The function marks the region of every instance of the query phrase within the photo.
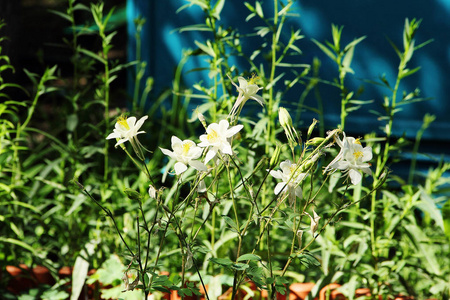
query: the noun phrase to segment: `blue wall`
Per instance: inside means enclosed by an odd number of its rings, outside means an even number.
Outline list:
[[[343,42],[347,43],[357,37],[367,35],[366,39],[357,46],[352,66],[355,71],[355,76],[350,74],[348,83],[354,90],[364,83],[365,91],[359,99],[374,99],[376,103],[369,107],[378,110],[384,94],[389,94],[388,90],[372,86],[363,82],[362,78],[376,80],[383,73],[393,85],[397,71],[398,58],[388,41],[387,36],[399,46],[402,41],[402,34],[405,18],[423,19],[416,38],[417,45],[429,39],[435,39],[432,43],[417,51],[410,64],[410,68],[420,65],[423,69],[406,80],[401,88],[409,92],[419,86],[422,97],[430,97],[434,100],[405,106],[395,121],[396,133],[401,135],[404,131],[412,138],[421,126],[424,113],[429,112],[435,114],[438,118],[426,132],[424,138],[430,140],[450,140],[450,84],[446,84],[450,79],[450,0],[363,0],[306,0],[298,1],[295,5],[300,17],[291,20],[289,25],[301,29],[306,38],[296,44],[305,54],[297,57],[298,63],[312,63],[313,56],[318,56],[322,61],[321,76],[330,79],[336,76],[336,67],[322,54],[311,40],[313,38],[319,41],[331,40],[331,24],[344,25]],[[202,23],[203,13],[198,7],[191,7],[176,14],[177,9],[188,2],[177,0],[128,0],[127,7],[129,36],[134,37],[134,28],[133,19],[140,15],[147,19],[143,34],[143,59],[148,62],[148,74],[154,78],[156,91],[170,87],[176,65],[181,60],[183,48],[195,49],[194,40],[203,41],[211,37],[210,33],[188,32],[179,33],[175,29],[188,25]],[[231,26],[236,27],[242,32],[251,32],[253,26],[262,25],[255,19],[246,24],[245,19],[249,12],[242,1],[233,1],[227,0],[225,5],[220,23],[225,27]],[[323,95],[327,126],[332,127],[339,123],[339,91],[323,85]],[[375,119],[366,106],[363,113],[359,111],[349,115],[347,129],[363,132],[377,129],[380,124],[366,121]],[[206,73],[194,72],[184,76],[184,84],[189,86],[200,80],[209,81]],[[184,71],[204,65],[205,56],[197,56],[185,66]],[[287,101],[296,102],[304,86],[298,85],[297,90],[290,94]],[[267,15],[272,15],[273,7],[272,1],[265,1],[263,7]],[[129,59],[134,60],[134,40],[130,38],[128,47]],[[249,65],[243,64],[237,68],[242,72],[248,71]],[[249,39],[247,47],[253,48]]]

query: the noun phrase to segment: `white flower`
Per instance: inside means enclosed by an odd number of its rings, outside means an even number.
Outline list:
[[[226,120],[222,120],[218,123],[213,123],[208,126],[206,130],[206,134],[200,136],[201,143],[198,144],[198,146],[203,147],[210,147],[206,155],[205,159],[205,163],[207,163],[213,158],[214,158],[219,151],[224,154],[232,155],[233,154],[231,146],[229,139],[240,131],[243,127],[243,125],[237,125],[229,128],[229,122]]]
[[[344,173],[347,173],[350,178],[353,185],[357,184],[362,180],[362,175],[359,170],[360,170],[367,174],[371,175],[370,163],[368,163],[372,158],[372,147],[365,147],[363,148],[359,140],[352,137],[346,137],[344,132],[344,137],[342,141],[338,138],[336,140],[337,144],[342,148],[339,153],[333,161],[325,168],[325,172],[331,169],[337,170],[338,169],[344,171]]]
[[[117,142],[115,146],[116,147],[128,141],[130,142],[135,152],[140,159],[144,161],[144,157],[142,149],[145,149],[138,140],[136,136],[141,133],[145,133],[145,131],[139,131],[144,122],[149,116],[144,116],[136,122],[136,117],[132,117],[128,118],[124,116],[120,116],[115,124],[115,128],[112,133],[108,135],[106,139],[111,139],[116,138]]]
[[[236,88],[239,93],[238,97],[230,112],[229,116],[234,116],[241,106],[243,106],[248,99],[256,100],[262,107],[265,103],[264,99],[260,96],[255,94],[263,88],[253,83],[258,78],[254,76],[247,82],[244,77],[238,77],[239,86],[236,85],[229,76],[228,76],[233,84]]]
[[[208,171],[204,164],[197,160],[202,154],[203,150],[199,147],[191,140],[185,140],[183,141],[176,136],[172,136],[171,140],[173,152],[166,149],[160,148],[163,153],[177,161],[174,166],[175,171],[176,175],[179,175],[186,171],[189,165],[193,167],[199,171]]]
[[[280,170],[277,171],[273,170],[270,171],[270,175],[277,179],[283,180],[277,184],[274,190],[274,192],[277,196],[281,191],[285,192],[289,192],[289,201],[291,206],[295,200],[295,196],[302,198],[302,189],[298,184],[306,177],[307,173],[300,173],[298,169],[299,169],[297,164],[293,164],[289,159],[280,163]]]

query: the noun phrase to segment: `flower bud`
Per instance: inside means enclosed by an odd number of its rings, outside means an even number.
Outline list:
[[[206,130],[207,126],[207,125],[204,115],[196,109],[197,117],[201,123],[205,128]]]
[[[312,158],[306,161],[301,165],[300,172],[304,172],[311,168],[313,164],[317,161],[320,156],[319,154],[315,154]]]
[[[308,137],[312,134],[312,130],[313,132],[315,125],[319,122],[315,119],[313,119],[313,121],[311,125],[309,127],[307,133],[307,138],[310,138]]]
[[[269,166],[271,170],[278,166],[279,161],[281,152],[281,149],[280,145],[277,144],[274,152],[270,160]]]
[[[326,138],[316,137],[314,138],[313,138],[307,141],[306,144],[308,146],[317,146],[321,144],[325,139]]]
[[[292,123],[292,119],[290,115],[286,109],[280,106],[279,111],[279,121],[284,130],[290,146],[292,148],[296,146],[298,142],[299,138],[297,133]]]
[[[291,117],[287,110],[283,107],[279,107],[279,120],[282,127],[286,129],[286,127],[291,127],[293,126]]]

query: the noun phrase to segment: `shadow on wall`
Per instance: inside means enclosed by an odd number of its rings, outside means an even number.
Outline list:
[[[423,19],[416,38],[416,45],[433,38],[432,43],[417,51],[410,63],[410,68],[421,66],[421,70],[403,82],[400,91],[412,92],[417,86],[421,91],[421,96],[432,100],[405,106],[396,120],[396,135],[406,132],[407,136],[413,137],[422,124],[423,117],[426,112],[434,114],[438,117],[424,135],[424,139],[441,140],[450,140],[450,99],[445,98],[450,94],[450,86],[446,82],[450,77],[450,3],[446,0],[432,0],[428,1],[408,0],[391,1],[387,0],[357,0],[331,1],[303,0],[295,3],[295,10],[300,16],[290,20],[288,25],[300,30],[307,37],[296,44],[305,55],[296,57],[297,63],[311,64],[314,57],[319,57],[322,62],[321,78],[331,79],[337,76],[337,69],[330,60],[320,52],[318,48],[310,39],[313,38],[321,42],[331,39],[331,24],[343,26],[343,45],[365,34],[366,39],[356,47],[352,66],[356,75],[349,74],[347,84],[353,91],[363,84],[365,90],[359,99],[366,100],[373,99],[374,103],[370,107],[366,106],[361,110],[350,114],[347,128],[358,128],[355,132],[365,132],[378,129],[380,123],[367,123],[367,116],[374,120],[368,109],[381,110],[380,104],[384,95],[389,94],[389,90],[373,86],[363,81],[364,79],[375,80],[383,74],[393,84],[397,73],[398,57],[389,43],[388,38],[398,45],[402,44],[402,33],[405,19]],[[132,20],[138,16],[144,16],[147,21],[142,34],[143,46],[142,58],[148,62],[148,74],[155,79],[155,92],[170,87],[175,69],[182,56],[183,49],[196,49],[194,40],[203,41],[212,38],[210,33],[187,31],[179,33],[176,29],[185,26],[203,22],[203,12],[196,6],[177,12],[181,5],[187,3],[176,0],[160,1],[127,0],[129,37],[134,37],[135,31]],[[224,27],[234,26],[242,33],[252,32],[254,26],[263,25],[255,18],[245,23],[245,19],[249,12],[243,2],[226,1],[221,17],[220,24]],[[339,123],[339,91],[330,87],[322,86],[327,126],[332,127]],[[201,80],[207,84],[210,80],[205,72],[187,72],[192,69],[207,66],[204,56],[197,56],[185,65],[183,83],[188,87]],[[288,95],[286,102],[295,103],[304,86],[298,85],[297,90]],[[251,51],[260,40],[254,38],[245,41],[243,47]],[[273,15],[272,1],[264,1],[263,8],[267,16]],[[134,60],[135,47],[133,39],[130,39],[128,47],[129,59]],[[236,60],[236,66],[240,72],[248,72],[249,65]]]

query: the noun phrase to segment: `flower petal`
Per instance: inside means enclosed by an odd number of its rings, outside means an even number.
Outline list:
[[[171,140],[172,147],[177,144],[181,144],[182,142],[182,140],[175,136],[173,136],[172,135]]]
[[[176,175],[180,175],[181,174],[187,170],[187,166],[184,164],[180,162],[176,162],[178,163],[175,163],[174,167]]]
[[[176,158],[176,155],[171,151],[167,149],[161,148],[160,149],[163,153],[164,154],[172,158]]]
[[[196,170],[201,171],[207,171],[207,169],[206,165],[201,162],[197,160],[191,160],[190,162],[189,160],[189,165],[196,169]]]
[[[352,169],[350,169],[348,174],[350,178],[353,185],[357,185],[361,180],[362,179],[362,175],[359,171]]]
[[[233,136],[239,132],[244,126],[240,124],[241,125],[238,125],[234,126],[227,130],[226,129],[225,136],[227,138],[231,137]]]
[[[108,139],[119,138],[121,137],[120,133],[114,132],[110,134],[105,138]]]
[[[285,189],[286,185],[286,183],[285,182],[281,182],[277,184],[274,190],[275,195],[278,195],[281,191]]]
[[[205,157],[205,164],[207,164],[211,159],[215,157],[217,153],[216,149],[212,148],[210,148]]]

